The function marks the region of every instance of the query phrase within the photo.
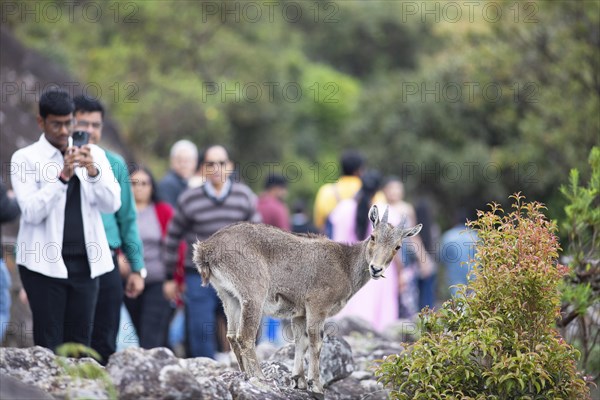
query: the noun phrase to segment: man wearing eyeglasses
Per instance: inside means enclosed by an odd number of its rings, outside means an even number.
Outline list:
[[[216,334],[217,325],[216,314],[222,307],[214,289],[210,286],[202,287],[201,279],[192,260],[193,244],[198,240],[204,240],[226,225],[242,221],[260,222],[260,216],[256,210],[257,197],[246,185],[232,180],[230,176],[233,171],[233,164],[229,159],[227,150],[222,146],[209,146],[199,157],[200,168],[203,184],[199,187],[189,189],[182,193],[178,200],[174,216],[169,226],[166,241],[166,264],[172,278],[178,256],[179,240],[185,240],[187,247],[184,264],[186,289],[185,296],[187,336],[188,340],[188,357],[208,357],[215,358],[217,345]],[[172,279],[164,283],[165,296],[173,301],[177,296],[177,286]]]
[[[109,161],[117,182],[121,189],[121,206],[116,212],[102,214],[102,220],[111,251],[113,262],[118,266],[118,254],[122,252],[130,267],[125,288],[125,295],[131,298],[137,297],[144,289],[145,268],[143,258],[143,249],[136,221],[137,215],[131,188],[128,171],[124,159],[119,155],[105,149],[106,156]],[[116,350],[116,343],[120,322],[120,315],[123,298],[123,285],[119,269],[115,269],[99,277],[100,286],[96,308],[91,346],[99,353],[102,358],[101,363],[106,364],[109,358]],[[75,108],[75,129],[87,131],[90,135],[90,142],[97,145],[101,142],[102,134],[104,108],[98,100],[84,96],[78,96],[74,98]]]
[[[91,333],[99,285],[97,277],[114,269],[105,232],[101,224],[101,213],[112,213],[120,208],[120,187],[116,182],[105,154],[100,148],[92,144],[75,147],[69,145],[72,127],[74,102],[65,90],[51,89],[41,94],[37,122],[43,132],[38,141],[14,153],[11,162],[11,182],[21,211],[16,260],[32,313],[34,344],[54,350],[62,343],[75,342],[89,346],[91,342]]]

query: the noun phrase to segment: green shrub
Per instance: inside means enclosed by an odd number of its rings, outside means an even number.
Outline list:
[[[558,323],[564,335],[582,354],[579,365],[585,372],[593,377],[598,385],[600,378],[600,322],[597,317],[600,312],[600,147],[595,147],[590,151],[589,160],[591,172],[587,184],[580,185],[580,172],[574,168],[570,172],[568,185],[561,186],[561,192],[568,202],[565,208],[565,219],[562,224],[561,232],[566,234],[566,251],[567,261],[570,271],[561,284],[563,317]]]
[[[560,312],[560,296],[558,285],[568,269],[557,263],[559,244],[555,234],[556,226],[545,218],[542,212],[543,206],[538,202],[525,203],[519,193],[514,198],[513,211],[506,214],[498,204],[492,204],[489,212],[478,211],[478,219],[469,223],[470,227],[476,230],[479,238],[472,276],[468,286],[461,285],[458,296],[444,303],[439,311],[424,310],[421,314],[423,329],[422,337],[403,354],[391,356],[381,362],[376,372],[380,381],[390,388],[392,397],[402,399],[589,399],[589,391],[576,368],[577,352],[563,340],[554,327]]]

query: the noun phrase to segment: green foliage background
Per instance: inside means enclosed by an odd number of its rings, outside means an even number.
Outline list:
[[[101,87],[101,97],[137,156],[160,176],[166,169],[169,146],[178,139],[189,138],[201,146],[217,142],[230,146],[233,158],[242,165],[242,177],[259,190],[264,176],[245,176],[243,165],[272,162],[299,167],[302,176],[283,170],[295,178],[291,198],[302,196],[310,199],[331,172],[322,167],[337,159],[341,149],[349,146],[364,149],[371,166],[405,179],[410,200],[428,196],[439,210],[442,226],[448,223],[453,206],[479,207],[516,191],[550,205],[550,216],[560,213],[563,204],[558,189],[572,167],[584,170],[587,154],[600,137],[600,6],[598,1],[504,1],[471,3],[471,8],[460,6],[461,18],[444,2],[427,2],[430,13],[425,13],[423,1],[301,1],[249,2],[226,1],[12,2],[2,0],[2,20],[23,42],[65,66],[82,83]],[[6,3],[21,5],[18,13],[7,13]],[[58,5],[63,13],[58,19],[47,4]],[[24,8],[37,9],[37,16],[21,13]],[[223,90],[211,95],[215,86]]]

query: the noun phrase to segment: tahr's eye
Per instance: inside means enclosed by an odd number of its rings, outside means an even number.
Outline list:
[[[401,246],[402,245],[399,245],[395,247],[396,252],[397,251],[400,250]]]
[[[370,239],[371,241],[375,241],[375,239],[374,235],[370,235]]]

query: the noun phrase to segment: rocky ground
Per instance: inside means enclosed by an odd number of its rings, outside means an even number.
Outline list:
[[[133,348],[114,354],[105,369],[90,358],[73,359],[56,356],[48,350],[40,347],[0,349],[0,399],[103,399],[112,397],[122,399],[276,399],[312,399],[311,393],[290,388],[294,346],[290,344],[277,348],[267,343],[258,346],[257,351],[266,380],[250,379],[239,370],[233,356],[229,363],[220,363],[208,358],[183,359],[175,357],[169,349],[159,348],[148,350]],[[388,393],[376,380],[373,371],[374,360],[403,351],[400,341],[410,339],[405,333],[411,331],[412,324],[405,322],[392,327],[384,334],[379,334],[371,330],[360,321],[346,319],[336,323],[336,329],[325,336],[321,357],[321,379],[325,386],[325,399],[388,399]]]

